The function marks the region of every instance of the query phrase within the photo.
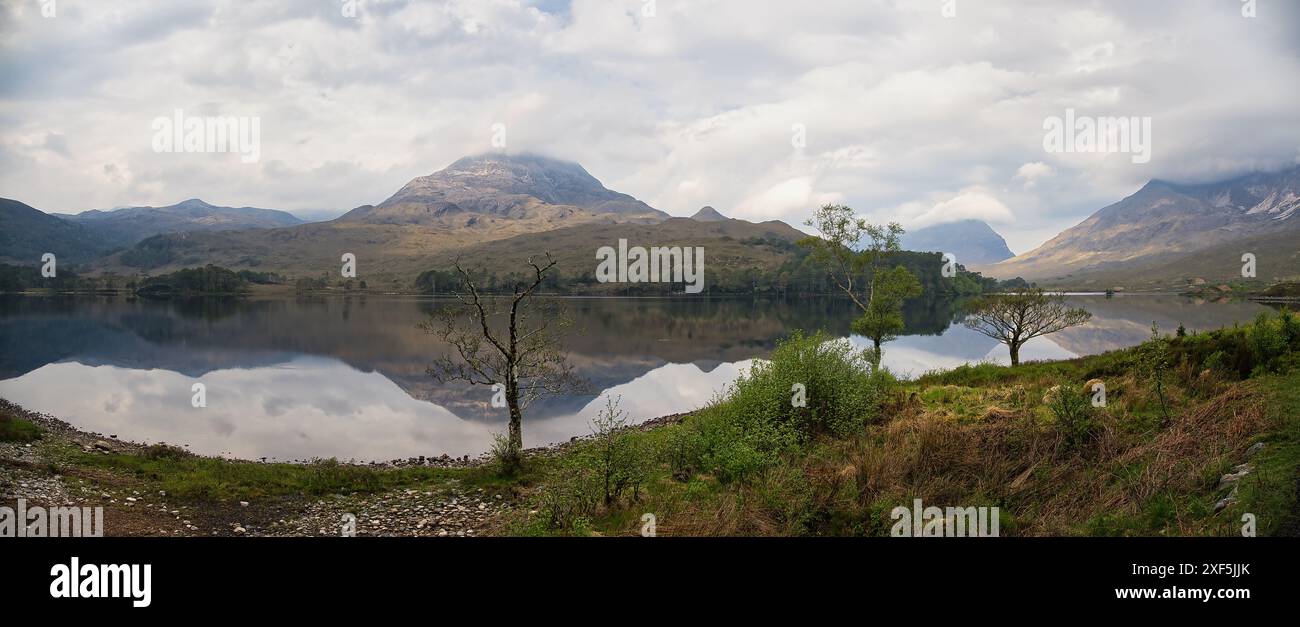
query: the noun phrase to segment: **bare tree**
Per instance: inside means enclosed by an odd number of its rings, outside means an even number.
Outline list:
[[[582,388],[560,347],[560,334],[571,322],[555,301],[536,298],[534,293],[557,263],[547,254],[545,264],[536,263],[531,256],[526,263],[533,269],[528,277],[514,281],[511,296],[498,298],[482,295],[470,272],[456,259],[454,265],[463,282],[464,291],[453,292],[460,306],[443,307],[420,326],[451,345],[451,354],[437,357],[427,372],[440,382],[463,381],[473,385],[502,386],[509,411],[508,451],[507,465],[517,465],[522,447],[522,414],[530,403],[545,394],[558,394]]]
[[[1024,343],[1031,339],[1085,323],[1092,317],[1085,309],[1068,307],[1062,294],[1047,293],[1040,289],[1019,289],[1007,293],[990,295],[972,300],[966,307],[967,315],[962,324],[967,327],[1008,345],[1012,366],[1019,365],[1019,350]]]

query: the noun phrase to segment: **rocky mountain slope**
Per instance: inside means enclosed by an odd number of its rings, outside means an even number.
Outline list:
[[[658,222],[669,216],[628,195],[610,190],[578,164],[533,154],[488,153],[463,158],[435,173],[413,179],[392,196],[378,205],[357,208],[341,217],[340,221],[373,224],[419,225],[440,228],[472,228],[499,227],[506,221],[535,231],[582,222]]]
[[[1300,166],[1274,173],[1256,173],[1217,183],[1189,185],[1153,180],[1132,195],[1101,210],[1031,252],[986,268],[988,273],[1001,278],[1019,275],[1033,280],[1098,275],[1114,276],[1138,268],[1168,263],[1198,251],[1230,247],[1231,243],[1286,233],[1300,239]],[[1240,259],[1220,270],[1229,275],[1240,268]]]

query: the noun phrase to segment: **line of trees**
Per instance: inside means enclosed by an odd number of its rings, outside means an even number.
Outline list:
[[[790,258],[773,270],[766,271],[756,267],[738,268],[708,266],[703,295],[753,295],[777,297],[790,297],[831,294],[841,292],[811,249],[783,241],[790,253]],[[972,296],[1004,288],[1003,283],[958,266],[956,277],[943,277],[940,272],[943,262],[940,254],[898,250],[890,255],[892,265],[904,267],[917,281],[923,294],[944,297]],[[539,287],[539,291],[560,295],[597,293],[627,296],[664,296],[683,293],[683,285],[667,283],[636,283],[602,284],[596,278],[593,265],[580,271],[551,272]],[[424,294],[454,294],[460,285],[460,279],[454,269],[432,269],[420,273],[412,287]],[[508,294],[514,283],[525,278],[527,274],[486,272],[479,277],[478,286],[483,294]],[[864,267],[854,271],[854,281],[860,283],[870,283],[872,270]]]

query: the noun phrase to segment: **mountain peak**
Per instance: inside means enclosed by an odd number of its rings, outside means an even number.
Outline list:
[[[727,220],[728,218],[710,206],[704,206],[689,218],[693,220],[705,222],[714,222]]]
[[[976,219],[963,219],[955,221],[931,225],[905,233],[902,239],[902,246],[907,250],[952,253],[962,264],[988,264],[998,262],[1015,256],[1007,246],[1004,238],[983,221]]]
[[[1226,180],[1192,183],[1174,183],[1154,178],[1135,193],[1101,209],[1032,251],[1000,265],[995,276],[1019,275],[1028,278],[1053,278],[1090,272],[1108,272],[1125,267],[1132,268],[1166,262],[1176,256],[1190,254],[1250,238],[1271,236],[1300,227],[1300,168],[1292,167],[1276,172],[1253,172]]]
[[[197,198],[191,198],[180,202],[172,206],[181,209],[211,209],[217,207]]]
[[[601,219],[662,221],[667,216],[631,196],[610,190],[578,163],[538,154],[491,152],[461,158],[439,171],[413,179],[389,198],[372,208],[349,212],[343,220],[388,224],[413,224],[446,227],[486,226],[485,219],[542,220],[553,227],[563,222],[592,219],[596,215]]]

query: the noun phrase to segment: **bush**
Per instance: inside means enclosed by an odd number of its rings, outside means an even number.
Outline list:
[[[553,470],[548,474],[539,491],[539,508],[547,517],[547,522],[552,529],[573,529],[578,522],[589,518],[594,514],[602,496],[597,485],[595,474],[589,468],[579,464],[567,463]]]
[[[685,426],[672,427],[667,437],[667,442],[664,452],[674,480],[681,481],[688,481],[694,474],[696,470],[696,465],[702,454],[702,441],[696,430]]]
[[[675,436],[668,446],[675,475],[695,469],[713,473],[723,482],[740,479],[777,462],[782,454],[794,452],[818,434],[844,438],[862,430],[867,422],[877,415],[884,388],[893,381],[884,371],[873,371],[868,361],[845,340],[832,340],[821,332],[808,337],[797,331],[777,346],[768,361],[758,362],[723,395],[695,414],[684,426],[689,432]]]
[[[1282,357],[1290,348],[1290,343],[1283,330],[1289,325],[1280,317],[1276,325],[1267,312],[1261,312],[1248,332],[1251,347],[1256,358],[1256,368],[1267,372],[1276,368],[1278,358]]]
[[[1281,333],[1290,350],[1295,351],[1300,351],[1300,321],[1294,313],[1288,310],[1284,309],[1278,313],[1278,318],[1281,329]]]
[[[1056,387],[1056,393],[1049,395],[1048,407],[1055,418],[1057,430],[1062,434],[1068,447],[1072,449],[1079,449],[1088,443],[1094,435],[1097,426],[1089,397],[1074,384],[1066,383]]]
[[[607,398],[606,408],[600,412],[591,425],[594,438],[591,447],[586,450],[585,461],[594,472],[601,483],[604,504],[609,505],[620,499],[629,489],[634,499],[639,498],[641,488],[649,474],[652,456],[648,454],[642,440],[632,433],[625,433],[628,415],[618,407],[620,399]]]
[[[738,379],[727,402],[740,406],[747,411],[794,430],[804,439],[822,433],[842,437],[860,431],[868,418],[874,416],[878,398],[870,364],[862,353],[854,350],[849,342],[832,338],[820,332],[807,337],[797,330],[790,337],[779,343],[768,361],[757,361],[748,374]],[[796,386],[803,386],[803,406],[796,406]]]
[[[504,433],[493,433],[493,442],[489,452],[492,463],[502,476],[511,477],[515,476],[522,467],[522,450]]]

